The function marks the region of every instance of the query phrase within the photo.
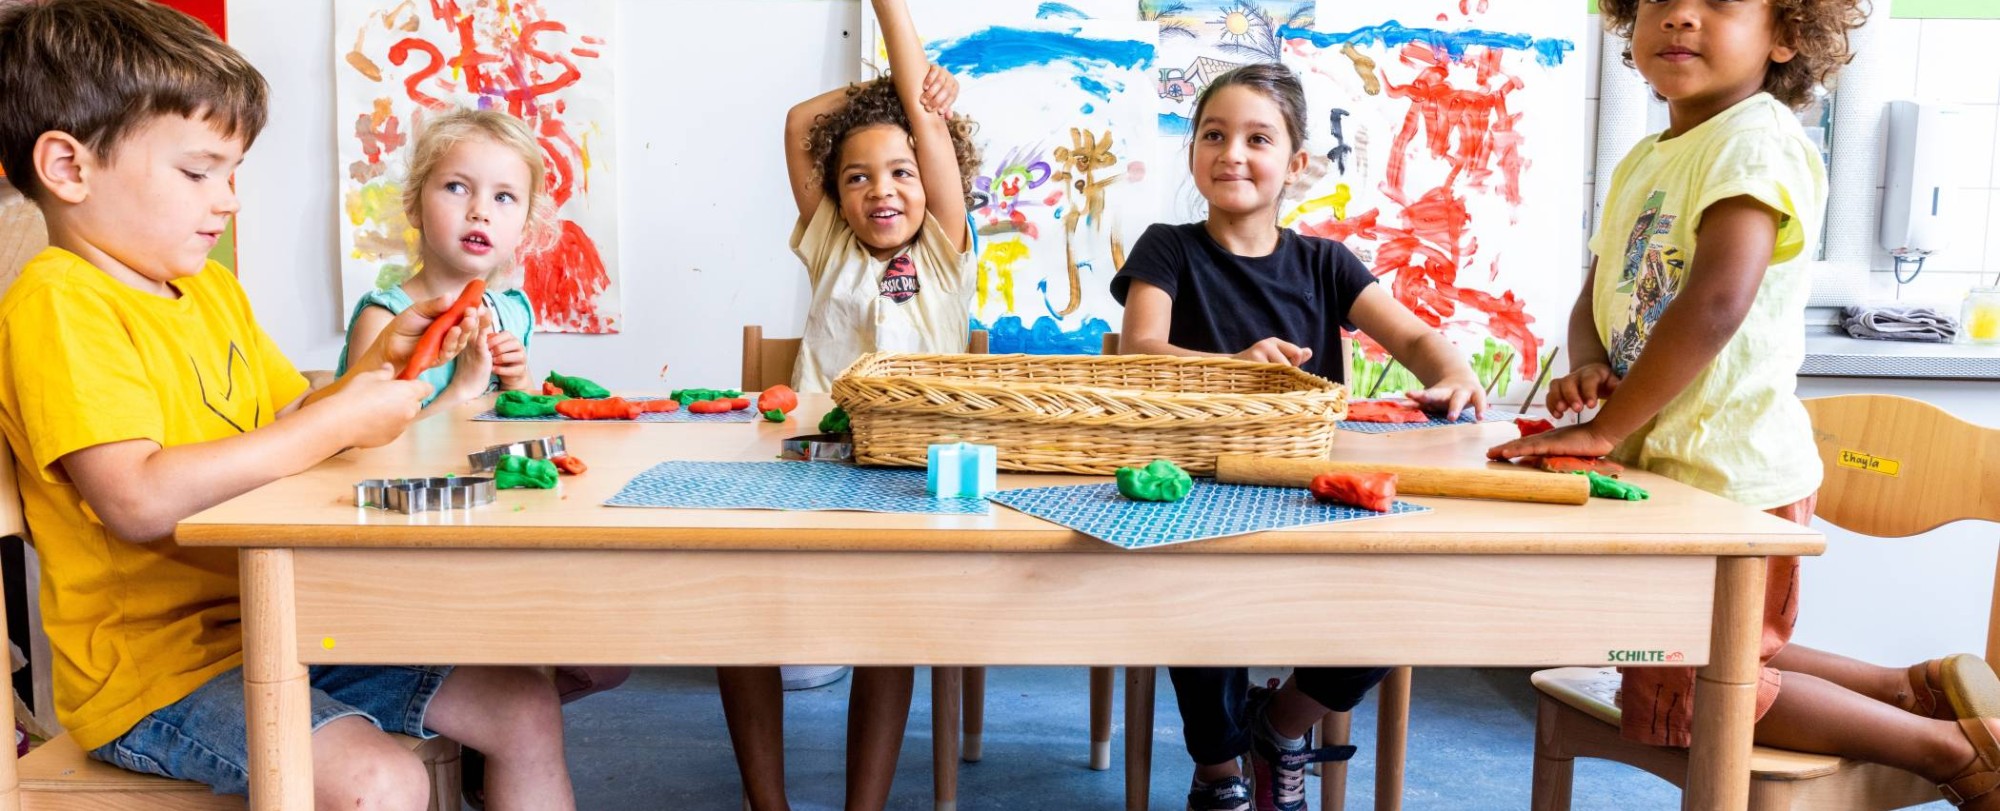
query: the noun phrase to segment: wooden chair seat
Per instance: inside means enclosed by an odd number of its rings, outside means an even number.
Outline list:
[[[1621,712],[1616,702],[1621,676],[1612,668],[1571,667],[1537,671],[1530,678],[1542,701],[1538,726],[1537,777],[1544,776],[1545,759],[1562,760],[1578,756],[1604,757],[1638,767],[1684,788],[1687,769],[1687,750],[1656,747],[1624,740],[1619,730]],[[1936,802],[1940,795],[1933,785],[1916,775],[1881,765],[1832,756],[1753,746],[1750,763],[1752,782],[1751,811],[1775,809],[1871,808],[1896,809]],[[1569,807],[1565,779],[1559,804],[1551,804],[1558,796],[1537,785],[1535,811],[1552,811]]]
[[[103,811],[107,809],[147,809],[151,811],[241,811],[247,807],[244,797],[216,795],[206,785],[133,772],[90,758],[67,733],[43,743],[17,762],[23,811]],[[394,734],[396,740],[421,756],[433,778],[432,811],[456,811],[460,806],[458,799],[460,746],[442,737],[426,741]]]

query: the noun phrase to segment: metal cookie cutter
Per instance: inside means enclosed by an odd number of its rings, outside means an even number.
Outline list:
[[[501,459],[509,455],[523,456],[533,459],[549,459],[566,454],[564,437],[560,435],[496,445],[467,455],[473,473],[483,473],[496,470]]]
[[[356,505],[409,514],[420,512],[470,508],[490,504],[496,499],[497,491],[492,477],[444,477],[364,480],[355,486]]]

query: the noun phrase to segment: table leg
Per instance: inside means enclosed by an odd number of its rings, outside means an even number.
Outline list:
[[[244,641],[244,678],[250,772],[250,810],[255,811],[281,811],[312,808],[313,801],[308,672],[298,658],[292,551],[280,549],[253,549],[240,552]]]
[[[986,667],[975,667],[963,668],[963,740],[961,758],[965,763],[975,763],[981,760],[983,753],[983,728]]]
[[[936,811],[956,811],[957,792],[963,667],[932,667],[934,774],[934,803]]]
[[[1761,673],[1760,650],[1767,560],[1761,557],[1718,558],[1710,664],[1697,672],[1688,781],[1683,803],[1683,810],[1741,811],[1747,807],[1749,790],[1749,757],[1753,739],[1756,692]]]
[[[1321,785],[1321,808],[1325,811],[1344,811],[1348,761],[1318,763]],[[1350,741],[1352,717],[1350,712],[1330,712],[1318,721],[1318,736],[1321,746],[1347,745]]]
[[[1392,669],[1378,690],[1378,730],[1376,746],[1376,770],[1375,811],[1397,811],[1401,809],[1404,789],[1409,717],[1413,673],[1411,667],[1397,667]]]
[[[1090,732],[1091,746],[1088,769],[1102,771],[1111,768],[1112,706],[1116,669],[1112,667],[1091,667],[1089,671],[1090,701]]]

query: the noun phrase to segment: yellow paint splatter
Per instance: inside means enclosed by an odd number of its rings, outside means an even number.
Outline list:
[[[982,252],[977,268],[977,308],[983,311],[989,299],[989,293],[997,288],[1004,305],[1004,312],[1013,312],[1015,308],[1015,264],[1028,256],[1029,250],[1025,243],[1014,239],[990,242]],[[992,282],[996,274],[998,278],[997,285]]]
[[[330,637],[324,637],[321,642],[323,649],[330,650],[334,649],[336,644],[334,638],[329,636]]]
[[[1344,220],[1347,216],[1347,206],[1353,197],[1350,187],[1344,183],[1336,184],[1335,190],[1327,195],[1302,202],[1283,218],[1282,226],[1289,227],[1303,216],[1317,211],[1331,209],[1336,219]]]
[[[400,184],[386,181],[372,183],[347,193],[344,198],[344,210],[352,225],[359,226],[372,222],[385,223],[402,219],[402,192]]]

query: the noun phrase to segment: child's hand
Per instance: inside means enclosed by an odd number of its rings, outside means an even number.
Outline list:
[[[1618,386],[1621,380],[1606,363],[1599,362],[1586,364],[1573,370],[1568,374],[1552,382],[1546,403],[1552,418],[1560,418],[1569,413],[1579,413],[1587,409],[1597,407],[1601,399],[1609,397]]]
[[[925,77],[922,96],[920,102],[926,111],[949,118],[958,93],[958,83],[954,75],[939,65],[932,64]]]
[[[395,379],[396,369],[388,363],[375,369],[353,372],[342,379],[338,390],[322,401],[341,409],[341,422],[350,431],[346,444],[353,447],[374,447],[386,444],[397,438],[418,415],[424,400],[432,391],[431,385],[421,380],[402,381]]]
[[[446,395],[452,402],[460,402],[484,395],[490,386],[495,370],[495,360],[490,348],[489,333],[478,333],[457,356],[451,380],[448,385]]]
[[[1604,436],[1593,421],[1559,428],[1554,430],[1517,439],[1489,449],[1487,458],[1503,461],[1525,457],[1565,456],[1596,458],[1610,454],[1617,444],[1618,438]]]
[[[1271,336],[1232,356],[1239,359],[1271,363],[1279,363],[1296,367],[1310,360],[1313,355],[1311,348],[1301,347],[1278,338]]]
[[[504,390],[527,391],[535,384],[531,379],[525,349],[519,338],[506,331],[496,331],[486,336],[491,360],[493,373],[500,378],[500,388]]]
[[[363,358],[366,364],[356,364],[365,368],[379,362],[387,362],[400,369],[408,362],[424,332],[432,322],[450,308],[453,299],[443,296],[417,302],[392,318]],[[484,307],[474,307],[467,311],[462,322],[446,332],[436,357],[440,359],[453,357],[461,352],[471,337],[484,331],[491,310]]]
[[[1475,378],[1462,379],[1444,378],[1428,389],[1407,391],[1405,395],[1425,411],[1445,415],[1447,419],[1455,419],[1469,405],[1473,408],[1477,418],[1483,418],[1487,407],[1486,393]]]

